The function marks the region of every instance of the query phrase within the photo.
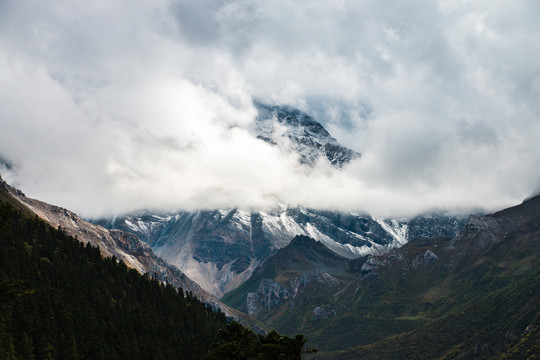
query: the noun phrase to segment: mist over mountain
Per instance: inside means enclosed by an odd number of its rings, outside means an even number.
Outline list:
[[[537,195],[520,204],[486,216],[471,215],[468,220],[433,214],[399,222],[391,219],[381,220],[342,213],[289,209],[277,218],[263,213],[249,214],[238,210],[188,213],[165,217],[150,214],[113,219],[111,224],[129,228],[155,247],[175,256],[174,250],[196,248],[193,259],[217,268],[239,269],[246,265],[243,253],[251,248],[253,271],[228,278],[236,281],[222,299],[226,303],[251,315],[242,319],[258,328],[276,328],[287,334],[305,332],[321,350],[319,358],[347,359],[367,356],[384,359],[399,356],[412,359],[455,355],[488,358],[495,356],[519,357],[536,353],[540,347],[538,310],[540,286],[538,248],[538,222],[540,218],[540,199]],[[115,254],[139,271],[159,276],[165,274],[163,281],[193,288],[198,286],[176,269],[155,256],[147,245],[142,244],[135,234],[120,230],[109,230],[87,223],[70,211],[29,198],[0,179],[0,199],[4,216],[8,210],[9,216],[1,219],[9,231],[2,236],[15,244],[19,255],[31,255],[34,247],[48,252],[51,241],[75,234],[76,238],[69,238],[71,248],[90,251],[94,259],[118,265],[115,257],[103,260],[97,248],[77,244],[77,237],[82,241],[98,245],[106,254]],[[37,225],[38,240],[27,231],[24,249],[13,234],[35,225],[20,226],[23,218]],[[19,345],[12,329],[2,333],[1,341],[21,353],[26,351],[28,342]],[[43,264],[48,270],[59,264],[59,248],[48,255],[52,260],[37,257],[31,265]],[[286,229],[295,223],[294,232],[306,231],[316,238],[300,235],[288,241]],[[3,286],[8,290],[16,288],[4,275]],[[15,267],[7,266],[5,274],[35,273],[26,271],[14,273]],[[66,264],[75,261],[65,254],[61,257]],[[274,249],[266,247],[277,239],[281,242]],[[247,229],[250,241],[240,241]],[[7,291],[3,300],[9,300],[14,291]],[[55,226],[47,228],[38,216]],[[349,243],[356,236],[357,249]],[[54,313],[57,318],[62,311],[61,305]],[[203,300],[212,298],[200,291]],[[183,324],[167,322],[173,328]],[[375,241],[391,241],[383,246]],[[58,348],[67,347],[61,339]],[[27,328],[25,324],[17,321],[17,326]],[[117,269],[128,270],[124,263]],[[220,287],[220,279],[212,279]]]
[[[68,208],[86,217],[113,216],[146,208],[165,211],[227,208],[268,209],[280,203],[311,208],[372,213],[381,216],[409,216],[435,208],[459,211],[476,207],[494,210],[515,203],[537,191],[540,181],[536,165],[540,162],[538,113],[540,55],[535,50],[538,43],[538,3],[529,1],[434,2],[428,5],[418,2],[384,4],[374,1],[352,1],[299,3],[283,0],[266,4],[249,1],[212,2],[202,5],[180,0],[98,3],[62,1],[39,4],[24,0],[2,2],[0,10],[0,83],[0,155],[11,168],[3,167],[3,177],[33,197]],[[259,140],[255,131],[258,112],[254,99],[273,106],[291,106],[317,120],[343,146],[363,155],[337,171],[330,170],[338,159],[320,155],[314,167],[303,166],[296,155]]]
[[[135,234],[149,245],[163,259],[176,266],[208,292],[219,297],[241,285],[269,257],[288,244],[296,235],[306,235],[313,238],[335,253],[351,259],[370,254],[382,254],[407,243],[409,239],[421,236],[430,237],[445,235],[454,236],[466,222],[464,217],[429,214],[410,219],[380,218],[365,213],[361,214],[336,211],[327,211],[287,205],[281,205],[273,209],[265,210],[246,210],[242,208],[167,212],[146,211],[109,218],[95,219],[91,221],[110,229],[118,229]],[[320,123],[303,112],[290,107],[271,106],[257,103],[256,132],[260,141],[282,150],[297,154],[297,162],[309,171],[321,161],[331,164],[329,171],[340,172],[361,155],[342,146],[332,137]]]
[[[540,352],[539,202],[540,182],[540,51],[540,2],[527,0],[428,1],[341,1],[167,0],[56,1],[0,0],[0,193],[4,227],[22,239],[0,232],[8,246],[18,247],[17,269],[30,257],[34,266],[52,270],[61,243],[72,249],[84,248],[65,234],[101,250],[85,247],[95,261],[124,276],[128,267],[152,277],[155,291],[162,291],[158,281],[185,288],[211,307],[189,297],[208,314],[218,307],[262,332],[276,328],[290,335],[302,331],[321,348],[320,359],[387,358],[527,358]],[[0,350],[12,357],[35,345],[44,359],[48,343],[73,351],[70,335],[49,331],[45,338],[29,321],[16,330],[7,323],[32,314],[17,308],[26,298],[10,299],[21,272],[8,267],[0,272],[0,295],[14,312],[0,318]],[[131,344],[117,353],[148,356],[118,334],[109,346]],[[163,341],[149,341],[141,324],[131,338],[164,350]],[[126,301],[126,291],[101,298],[108,309]],[[249,335],[259,345],[280,335],[272,332],[269,337]],[[38,246],[34,231],[46,242],[53,247]],[[93,339],[81,325],[81,339]],[[10,261],[10,248],[4,248],[3,257]],[[124,286],[114,279],[114,293]],[[171,329],[183,325],[163,320]],[[41,275],[28,271],[29,280]],[[160,303],[151,304],[163,314]],[[35,214],[28,218],[24,206]],[[209,350],[206,342],[200,357]]]

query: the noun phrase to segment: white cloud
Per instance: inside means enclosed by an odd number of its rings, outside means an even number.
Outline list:
[[[409,214],[431,208],[500,207],[521,200],[540,187],[540,148],[536,145],[540,134],[540,69],[538,4],[530,1],[336,1],[296,2],[285,0],[266,2],[248,0],[199,2],[162,0],[157,2],[135,1],[57,1],[53,4],[28,1],[0,2],[0,157],[13,164],[11,171],[3,166],[3,174],[30,195],[93,216],[147,208],[164,209],[232,207],[251,208],[273,206],[276,202],[385,214]],[[253,98],[296,106],[316,116],[341,142],[364,155],[343,171],[334,171],[325,163],[312,170],[297,166],[296,158],[253,138]]]

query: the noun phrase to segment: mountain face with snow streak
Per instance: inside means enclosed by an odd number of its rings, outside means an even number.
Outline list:
[[[451,217],[425,217],[408,220],[377,219],[370,216],[299,208],[281,208],[270,212],[249,212],[237,209],[206,211],[181,212],[165,215],[157,215],[148,213],[134,214],[97,222],[102,226],[119,229],[137,234],[139,238],[148,243],[158,255],[177,267],[207,291],[219,297],[240,285],[249,278],[255,269],[278,250],[288,245],[296,235],[306,235],[316,240],[337,254],[350,259],[372,254],[381,254],[407,243],[410,238],[418,237],[418,231],[409,232],[410,226],[416,227],[417,222],[430,222],[429,233],[423,226],[421,236],[435,237],[441,234],[460,230],[465,220]]]

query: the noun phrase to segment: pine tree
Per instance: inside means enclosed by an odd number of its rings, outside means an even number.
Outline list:
[[[17,352],[18,356],[20,359],[31,360],[35,359],[34,351],[33,342],[32,338],[25,332],[23,332],[20,339],[19,344],[17,347]]]
[[[0,313],[0,360],[17,360],[13,338],[7,331],[6,321],[4,317]]]

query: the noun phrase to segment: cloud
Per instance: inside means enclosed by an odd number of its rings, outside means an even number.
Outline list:
[[[261,208],[279,203],[401,216],[436,208],[462,209],[476,207],[491,209],[516,203],[538,189],[540,153],[537,143],[540,133],[540,54],[536,49],[540,39],[537,15],[540,5],[530,1],[388,1],[315,1],[308,4],[283,0],[264,2],[249,0],[195,2],[162,0],[158,1],[59,1],[49,4],[26,1],[0,2],[0,151],[2,176],[21,187],[27,194],[77,211],[86,216],[110,215],[145,208],[165,210],[226,207]],[[325,162],[312,169],[299,166],[296,157],[253,138],[254,98],[269,102],[296,106],[316,117],[341,142],[364,155],[342,171],[335,171]]]

